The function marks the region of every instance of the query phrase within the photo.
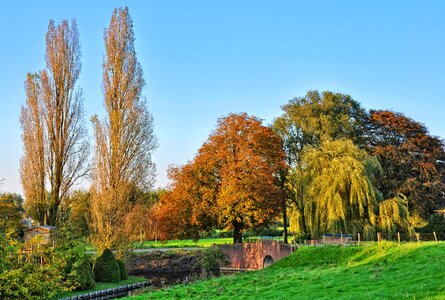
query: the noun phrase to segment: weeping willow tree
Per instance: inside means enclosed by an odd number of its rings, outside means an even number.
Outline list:
[[[368,155],[365,151],[360,149],[347,139],[341,139],[333,141],[327,140],[322,143],[319,148],[310,148],[303,154],[301,167],[303,173],[301,178],[306,184],[306,189],[304,195],[304,214],[299,213],[300,217],[304,215],[306,225],[312,236],[318,236],[322,233],[331,232],[346,232],[351,233],[368,231],[375,227],[377,219],[376,208],[381,199],[381,193],[373,186],[372,179],[381,172],[381,167],[377,159]]]
[[[376,158],[368,155],[365,150],[360,149],[350,140],[344,139],[334,141],[328,140],[323,141],[319,148],[309,148],[303,153],[301,163],[291,171],[288,177],[288,184],[294,188],[294,193],[300,195],[297,201],[292,204],[290,212],[291,232],[308,233],[313,237],[317,237],[324,233],[361,233],[365,236],[371,237],[377,230],[387,234],[392,234],[398,231],[410,232],[408,204],[408,200],[403,194],[399,194],[393,198],[383,200],[381,194],[373,184],[382,171],[380,164]]]
[[[378,224],[379,230],[386,234],[390,235],[395,233],[397,231],[404,231],[408,233],[412,233],[413,229],[410,225],[409,221],[409,216],[408,201],[407,197],[403,194],[399,193],[394,197],[383,201],[379,204],[378,208],[379,212],[378,219]]]

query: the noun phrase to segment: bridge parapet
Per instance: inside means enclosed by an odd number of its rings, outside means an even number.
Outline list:
[[[262,240],[254,243],[244,243],[220,245],[220,248],[229,258],[230,263],[226,267],[230,269],[247,270],[254,270],[261,269],[282,258],[291,254],[293,250],[291,246],[280,241],[274,240]]]

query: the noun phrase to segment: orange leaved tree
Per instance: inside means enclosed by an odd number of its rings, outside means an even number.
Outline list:
[[[264,126],[259,118],[243,114],[231,114],[218,120],[217,128],[199,150],[197,155],[191,162],[180,168],[173,168],[170,173],[170,177],[173,181],[172,188],[161,200],[161,207],[159,208],[160,222],[172,232],[178,232],[196,238],[199,231],[217,228],[234,231],[233,238],[234,243],[242,242],[242,234],[244,230],[267,224],[276,218],[279,214],[284,195],[279,183],[279,173],[286,167],[281,139],[269,128]]]

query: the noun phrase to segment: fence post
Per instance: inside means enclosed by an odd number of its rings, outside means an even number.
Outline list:
[[[341,232],[340,237],[340,244],[343,245],[343,235]]]
[[[418,243],[420,243],[420,234],[418,233],[416,233],[416,238]]]
[[[323,234],[323,245],[325,245],[325,234]]]
[[[435,231],[433,231],[434,238],[436,243],[438,242],[437,236]]]
[[[400,246],[400,240],[401,242],[400,236],[400,232],[397,232],[398,243]]]
[[[358,245],[360,245],[360,233],[358,233]]]
[[[381,232],[378,232],[377,235],[377,240],[380,245],[381,242]]]

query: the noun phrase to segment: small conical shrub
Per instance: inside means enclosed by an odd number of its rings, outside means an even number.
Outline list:
[[[117,261],[119,265],[120,269],[120,274],[121,280],[126,280],[128,278],[126,269],[125,264],[123,261],[118,259]]]
[[[121,279],[120,272],[120,268],[118,263],[113,253],[110,249],[105,249],[102,254],[102,255],[97,258],[93,268],[96,282],[117,282]]]

